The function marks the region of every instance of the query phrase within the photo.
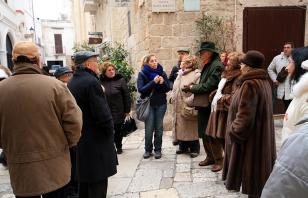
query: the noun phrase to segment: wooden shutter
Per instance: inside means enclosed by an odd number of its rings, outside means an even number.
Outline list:
[[[55,53],[58,54],[63,54],[63,50],[62,39],[62,34],[54,34],[55,42]]]

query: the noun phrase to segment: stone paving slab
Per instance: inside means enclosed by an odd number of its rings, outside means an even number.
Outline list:
[[[179,198],[177,191],[173,188],[169,188],[171,189],[165,189],[153,191],[139,193],[142,195],[139,197],[144,198],[159,198],[163,197],[170,198]]]
[[[139,169],[141,170],[137,170],[136,174],[132,181],[128,190],[128,192],[140,192],[145,191],[158,190],[159,188],[162,176],[162,170],[156,169]]]

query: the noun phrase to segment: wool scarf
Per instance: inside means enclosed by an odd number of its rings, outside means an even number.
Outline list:
[[[156,69],[151,68],[149,65],[144,64],[143,67],[142,72],[147,76],[149,80],[153,80],[157,75],[162,76],[164,72],[163,69],[163,67],[159,64],[158,64]],[[160,90],[162,85],[160,84],[156,84],[155,89],[156,90]]]

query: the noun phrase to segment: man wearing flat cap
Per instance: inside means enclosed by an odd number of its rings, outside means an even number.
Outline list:
[[[76,53],[74,56],[74,60],[76,67],[74,75],[68,83],[68,86],[75,98],[83,113],[83,124],[81,137],[77,147],[77,163],[79,178],[79,197],[84,198],[99,198],[106,197],[107,192],[108,178],[117,173],[117,156],[114,144],[114,133],[112,117],[103,89],[98,78],[99,73],[97,60],[98,54],[88,51],[82,51]]]
[[[177,78],[178,72],[180,68],[181,63],[184,57],[188,55],[189,55],[190,52],[188,48],[187,49],[185,48],[181,48],[177,50],[178,57],[178,61],[177,65],[176,65],[173,67],[169,76],[169,80],[171,84],[171,88],[172,87],[175,80]]]
[[[184,91],[188,91],[194,93],[195,97],[198,95],[204,95],[209,96],[209,94],[217,88],[220,80],[220,77],[224,67],[220,60],[219,53],[216,48],[214,42],[202,42],[200,46],[199,55],[201,62],[203,66],[202,70],[199,84],[185,86]],[[198,128],[199,138],[202,138],[203,143],[206,154],[206,159],[199,163],[200,166],[205,166],[217,164],[222,164],[223,158],[222,153],[223,153],[220,142],[215,138],[205,135],[206,130],[208,121],[211,111],[211,106],[209,102],[208,104],[201,107],[197,107],[198,111]],[[203,103],[206,103],[205,99]]]
[[[14,69],[13,76],[0,83],[0,89],[1,95],[6,97],[0,97],[0,144],[6,156],[12,189],[16,197],[41,197],[66,198],[66,184],[70,181],[71,171],[71,166],[69,148],[77,144],[80,137],[82,122],[82,114],[73,96],[65,85],[52,77],[43,75],[40,62],[40,54],[36,45],[31,42],[18,42],[13,49],[13,57]]]
[[[68,67],[69,66],[66,66],[58,68],[55,72],[54,75],[56,78],[64,83],[67,83],[69,81],[73,74],[73,70]]]

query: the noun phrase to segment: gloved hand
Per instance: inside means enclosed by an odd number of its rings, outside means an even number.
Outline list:
[[[191,86],[189,85],[184,85],[184,88],[181,90],[186,93],[188,92],[191,92]]]

